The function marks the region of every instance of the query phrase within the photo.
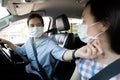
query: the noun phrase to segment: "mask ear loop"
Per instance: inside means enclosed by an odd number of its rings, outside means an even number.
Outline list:
[[[95,37],[96,40],[97,38],[97,37],[101,35],[101,34],[105,32],[106,31],[98,33]],[[92,24],[88,27],[92,27],[97,24],[101,22],[97,22]]]
[[[88,27],[92,27],[97,24],[101,22],[96,22],[92,24]]]
[[[95,37],[97,40],[97,37],[104,33],[106,30],[107,32],[108,27],[105,31],[98,33]],[[99,23],[99,22],[98,21],[98,23]]]
[[[99,33],[95,36],[95,39],[99,38],[97,37],[104,33],[105,32],[101,32]]]

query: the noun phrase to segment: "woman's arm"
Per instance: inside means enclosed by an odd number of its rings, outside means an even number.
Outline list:
[[[67,61],[71,60],[75,58],[91,58],[95,55],[97,54],[92,53],[89,47],[90,46],[85,45],[87,46],[84,46],[76,50],[68,50],[64,53],[63,58],[66,62]]]
[[[81,76],[77,67],[75,67],[75,69],[70,80],[81,80]]]
[[[80,48],[74,51],[75,50],[68,50],[64,53],[62,57],[63,57],[63,60],[67,61],[71,60],[75,58],[83,58],[92,59],[102,54],[103,52],[100,44],[98,44],[98,40],[97,40],[92,43],[90,44],[89,42],[87,45]]]
[[[25,45],[20,46],[22,47],[16,45],[11,42],[7,40],[3,39],[0,38],[0,43],[4,43],[8,45],[11,49],[15,51],[17,54],[26,55]]]

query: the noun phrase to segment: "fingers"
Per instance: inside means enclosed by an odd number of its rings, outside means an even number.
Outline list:
[[[103,53],[102,46],[99,40],[95,40],[94,42],[90,43],[87,44],[87,53],[86,51],[87,57],[92,59],[95,58]]]
[[[0,43],[6,43],[6,40],[0,38]]]
[[[91,45],[88,43],[87,48],[87,53],[91,54],[92,52],[91,48],[90,50]]]
[[[0,37],[0,43],[2,43],[2,39]]]
[[[87,45],[88,45],[87,49],[89,50],[87,50],[88,52],[86,53],[90,55],[88,57],[92,58],[91,59],[95,58],[98,54],[97,55],[97,50],[92,44],[88,43]]]
[[[103,52],[101,44],[99,40],[95,40],[93,43],[93,47],[94,45],[95,47],[98,51],[99,54],[102,54]]]
[[[87,45],[82,47],[83,48],[80,48],[78,53],[80,53],[79,56],[83,58],[92,59],[96,58],[97,57],[103,53],[102,46],[99,40],[95,40],[95,41],[91,43],[87,43]]]

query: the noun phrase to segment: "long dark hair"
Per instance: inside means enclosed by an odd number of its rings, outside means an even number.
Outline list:
[[[107,31],[110,41],[111,48],[116,52],[120,54],[120,4],[119,0],[89,0],[87,4],[85,5],[88,6],[88,4],[91,8],[91,15],[94,17],[95,21],[108,22],[109,24],[108,30]]]

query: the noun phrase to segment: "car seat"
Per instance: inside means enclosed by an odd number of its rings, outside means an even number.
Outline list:
[[[73,46],[72,45],[74,41],[74,37],[73,33],[70,33],[66,32],[70,29],[70,25],[67,17],[65,14],[63,14],[61,15],[57,17],[56,16],[55,23],[55,27],[56,33],[51,35],[52,38],[62,47],[69,49],[73,49]]]
[[[61,15],[57,17],[56,16],[55,22],[55,26],[54,30],[57,30],[55,31],[56,33],[49,36],[56,41],[60,46],[68,49],[72,49],[72,46],[71,48],[74,38],[74,37],[73,33],[69,33],[66,31],[70,29],[70,27],[69,22],[67,16],[64,14]],[[53,71],[53,75],[55,79],[52,80],[69,80],[74,70],[75,66],[75,65],[74,61],[68,62],[61,61],[57,60],[57,64],[55,66]]]

